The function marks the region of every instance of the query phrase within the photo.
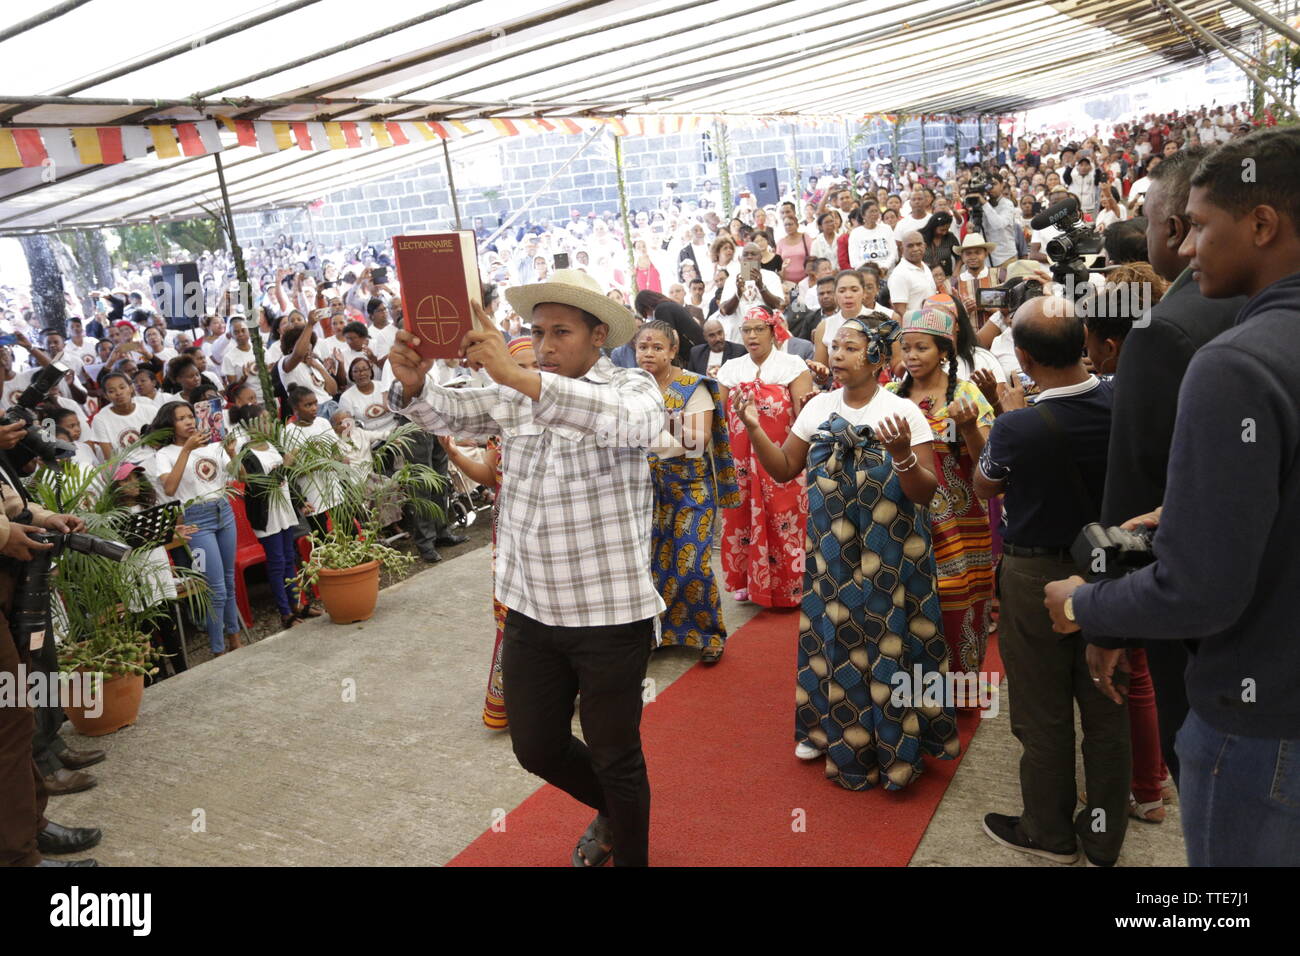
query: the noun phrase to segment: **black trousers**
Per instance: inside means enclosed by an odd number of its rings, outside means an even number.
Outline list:
[[[1018,557],[1004,553],[1001,560],[999,642],[1010,691],[1010,720],[1012,732],[1024,747],[1019,767],[1022,798],[1021,829],[1048,850],[1074,850],[1077,840],[1095,863],[1112,863],[1118,858],[1126,831],[1131,777],[1131,754],[1128,706],[1115,704],[1096,690],[1085,661],[1085,642],[1080,633],[1056,634],[1043,602],[1045,584],[1074,574],[1074,564],[1051,557]],[[1083,732],[1082,751],[1088,805],[1077,812],[1074,715],[1077,703]]]
[[[47,799],[41,773],[33,757],[34,721],[32,711],[26,707],[2,706],[0,710],[0,866],[35,866],[42,859],[36,844],[37,833],[47,825],[44,815]],[[0,569],[0,626],[0,673],[16,685],[20,663],[30,665],[30,654],[20,655],[7,624],[15,582],[11,573]]]
[[[648,866],[650,790],[639,730],[644,679],[653,641],[653,619],[603,627],[559,627],[545,625],[510,609],[505,620],[502,667],[513,750],[522,767],[596,810],[611,821],[614,861],[617,866]],[[571,733],[575,697],[580,693],[579,715],[585,743]]]
[[[1184,642],[1173,640],[1148,640],[1143,642],[1155,692],[1161,748],[1164,760],[1177,786],[1179,779],[1179,763],[1175,746],[1175,737],[1188,715],[1189,705],[1187,696],[1185,674],[1188,663],[1188,652]]]
[[[34,709],[35,731],[33,738],[33,756],[43,775],[53,774],[65,766],[58,755],[68,749],[59,732],[66,719],[65,713],[57,703],[49,703]],[[51,622],[47,615],[46,628],[47,638],[40,649],[32,653],[28,667],[29,673],[43,673],[57,678],[58,670],[57,651],[52,636]]]
[[[408,504],[403,506],[403,528],[407,531],[419,553],[425,556],[436,551],[436,540],[443,532],[449,521],[450,492],[449,483],[445,482],[437,492],[426,489],[413,489],[413,495],[432,500],[439,509],[442,517],[434,518],[420,514]],[[445,479],[448,475],[448,457],[435,434],[420,431],[413,435],[407,457],[412,463],[427,465]]]

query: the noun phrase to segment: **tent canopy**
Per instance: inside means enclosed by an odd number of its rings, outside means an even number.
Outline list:
[[[902,113],[1008,113],[1173,72],[1208,53],[1202,40],[1157,4],[1095,0],[854,0],[813,12],[799,0],[580,0],[551,4],[501,0],[458,0],[430,9],[426,0],[387,0],[371,9],[336,0],[229,0],[219,7],[170,0],[66,0],[32,17],[0,14],[0,57],[6,65],[0,120],[7,127],[120,125],[212,118],[301,121],[425,120],[678,114],[766,115]],[[219,207],[214,161],[209,155],[163,159],[151,155],[117,164],[77,168],[51,177],[45,168],[17,168],[0,172],[0,234],[135,220],[185,218]],[[440,142],[393,149],[262,153],[221,130],[232,206],[237,212],[293,204],[442,154]],[[1179,9],[1221,39],[1237,45],[1254,18],[1217,0],[1177,0]],[[449,144],[457,154],[491,146],[491,134],[476,133]]]

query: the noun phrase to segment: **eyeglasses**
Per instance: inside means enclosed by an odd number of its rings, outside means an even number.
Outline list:
[[[746,335],[755,334],[759,334],[769,329],[768,324],[763,324],[759,325],[755,325],[743,326],[739,329],[741,333]]]

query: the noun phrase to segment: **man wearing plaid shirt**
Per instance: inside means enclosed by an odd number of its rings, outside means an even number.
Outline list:
[[[636,327],[632,313],[603,295],[594,279],[579,270],[558,270],[551,281],[508,289],[507,300],[522,315],[530,315],[540,372],[520,368],[509,355],[503,338],[476,306],[479,329],[466,335],[461,348],[467,358],[483,367],[496,384],[482,389],[445,389],[425,380],[433,360],[420,358],[412,332],[400,332],[388,358],[393,376],[390,407],[430,432],[479,439],[502,436],[503,483],[499,497],[497,597],[507,607],[502,664],[514,751],[522,766],[597,810],[597,816],[571,855],[575,866],[602,865],[612,853],[617,865],[647,865],[650,792],[639,735],[643,681],[653,641],[653,619],[666,608],[654,586],[650,568],[653,487],[645,451],[666,423],[665,405],[655,380],[642,370],[616,368],[600,351],[630,339]],[[570,733],[575,697],[579,694],[584,743]]]

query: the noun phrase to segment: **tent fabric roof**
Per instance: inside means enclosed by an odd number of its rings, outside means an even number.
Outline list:
[[[1157,3],[1095,0],[853,0],[812,12],[799,0],[573,0],[552,4],[502,0],[454,0],[430,10],[427,0],[388,0],[370,9],[342,0],[229,0],[219,6],[171,0],[66,0],[34,16],[0,15],[0,56],[6,64],[0,119],[6,126],[90,126],[207,118],[219,112],[231,118],[289,120],[449,119],[677,114],[767,115],[901,113],[1007,113],[1176,71],[1208,52]],[[161,160],[152,155],[118,164],[83,168],[44,182],[42,168],[0,172],[0,233],[199,215],[220,204],[214,162],[207,156]],[[297,203],[441,154],[441,144],[380,149],[262,154],[221,131],[232,207],[247,210]],[[1236,44],[1253,18],[1216,0],[1176,0],[1183,11],[1220,38]],[[455,152],[484,148],[493,138],[481,132],[449,144]],[[16,103],[4,97],[50,97],[56,102]]]

